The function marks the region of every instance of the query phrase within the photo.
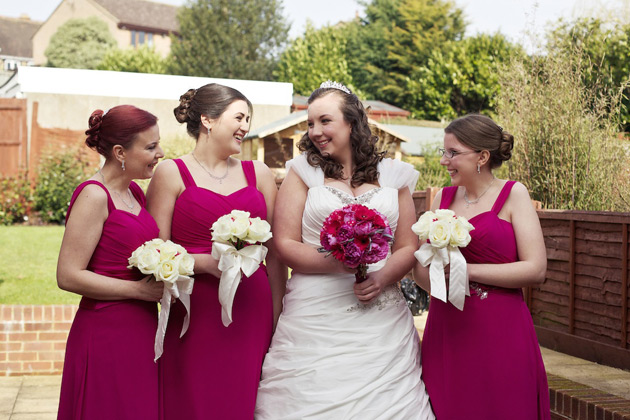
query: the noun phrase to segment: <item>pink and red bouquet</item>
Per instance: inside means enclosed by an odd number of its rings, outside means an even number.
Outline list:
[[[367,279],[367,265],[383,260],[387,257],[393,238],[391,229],[385,216],[377,211],[359,204],[351,204],[332,212],[325,220],[320,235],[320,241],[322,246],[318,251],[327,253],[349,267],[357,269],[356,278],[358,283]]]

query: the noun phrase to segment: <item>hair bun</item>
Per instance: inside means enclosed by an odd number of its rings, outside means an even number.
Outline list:
[[[512,156],[512,152],[514,144],[514,136],[506,131],[502,131],[502,135],[498,151],[498,157],[503,161],[509,160]]]
[[[180,105],[174,109],[174,114],[177,121],[181,123],[187,122],[189,118],[188,115],[188,111],[191,105],[191,102],[195,95],[197,89],[189,89],[187,92],[180,96]]]
[[[86,141],[87,146],[100,152],[99,145],[99,133],[103,118],[104,114],[104,110],[97,109],[90,116],[88,121],[89,129],[84,132],[87,136]]]

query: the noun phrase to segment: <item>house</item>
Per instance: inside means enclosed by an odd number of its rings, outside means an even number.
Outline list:
[[[35,175],[39,159],[46,147],[60,147],[70,144],[80,144],[84,141],[89,115],[96,109],[106,110],[119,104],[131,104],[147,110],[157,116],[162,140],[188,138],[186,127],[175,120],[173,109],[179,105],[179,97],[189,89],[199,87],[209,83],[218,83],[235,88],[244,94],[253,104],[253,113],[251,129],[255,130],[288,115],[292,104],[293,84],[286,83],[155,74],[41,67],[20,67],[10,80],[0,87],[0,175],[12,175],[20,168],[28,168],[31,175]]]
[[[249,133],[243,144],[243,159],[256,159],[263,162],[274,171],[277,178],[284,178],[285,162],[296,156],[300,153],[297,147],[298,142],[307,131],[307,109],[289,114],[285,117],[254,130]],[[400,160],[402,156],[401,149],[401,144],[409,141],[406,137],[387,126],[369,118],[369,123],[373,134],[379,137],[378,147],[382,150],[387,150],[388,156]],[[254,148],[257,156],[252,155]],[[256,141],[256,148],[253,146]]]
[[[45,65],[47,60],[44,53],[49,44],[51,38],[57,31],[59,27],[71,19],[95,16],[104,21],[108,26],[111,33],[121,49],[145,45],[152,47],[165,58],[170,51],[170,34],[178,32],[177,7],[148,0],[63,0],[44,23],[36,30],[32,37],[33,60],[35,65]]]
[[[11,76],[18,65],[25,66],[34,65],[31,38],[40,26],[41,22],[32,20],[27,16],[23,16],[19,18],[5,17],[0,16],[0,86]]]

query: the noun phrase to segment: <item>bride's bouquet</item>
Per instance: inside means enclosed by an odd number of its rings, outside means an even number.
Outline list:
[[[448,300],[459,309],[463,311],[465,296],[470,296],[466,262],[459,248],[467,246],[471,240],[470,231],[474,230],[474,226],[465,218],[457,215],[451,210],[445,209],[439,209],[434,212],[426,211],[412,227],[413,232],[417,234],[421,240],[429,240],[414,253],[417,260],[424,266],[430,265],[431,295],[446,302],[446,283],[444,269],[450,263]]]
[[[221,315],[223,324],[227,327],[232,323],[232,309],[234,297],[243,275],[250,277],[258,269],[261,262],[266,258],[267,248],[261,244],[272,238],[271,228],[268,222],[257,217],[251,218],[249,212],[237,210],[233,210],[228,214],[221,216],[211,227],[213,243],[211,256],[219,260],[218,268],[221,272],[219,288],[219,300],[222,306],[222,311]]]
[[[320,242],[322,246],[319,251],[328,253],[348,267],[357,269],[356,282],[359,283],[367,279],[367,265],[380,261],[387,257],[393,238],[391,229],[385,216],[377,211],[359,204],[351,204],[332,212],[324,221],[320,235]]]
[[[184,335],[188,328],[190,320],[190,296],[192,292],[194,280],[190,276],[194,274],[194,260],[183,247],[168,240],[167,241],[157,238],[146,242],[135,250],[129,258],[129,269],[136,267],[144,274],[153,275],[156,280],[164,282],[164,291],[160,301],[161,307],[154,346],[155,356],[155,362],[162,355],[164,338],[171,305],[171,298],[179,298],[188,312],[185,317],[180,337]]]

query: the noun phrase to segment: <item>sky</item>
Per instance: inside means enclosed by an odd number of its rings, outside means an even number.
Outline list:
[[[526,34],[532,32],[541,34],[550,22],[554,22],[559,18],[571,19],[583,15],[604,14],[608,16],[629,16],[630,8],[630,1],[626,0],[455,0],[456,5],[464,10],[467,22],[467,35],[501,32],[512,40],[526,45],[532,38]],[[351,19],[362,12],[363,8],[357,0],[284,0],[284,13],[292,24],[290,37],[295,38],[303,33],[307,19],[311,20],[316,27]],[[53,11],[62,0],[0,0],[0,16],[18,17],[22,14],[27,14],[31,19],[44,21]],[[160,0],[160,2],[178,5],[184,4],[186,0]]]

